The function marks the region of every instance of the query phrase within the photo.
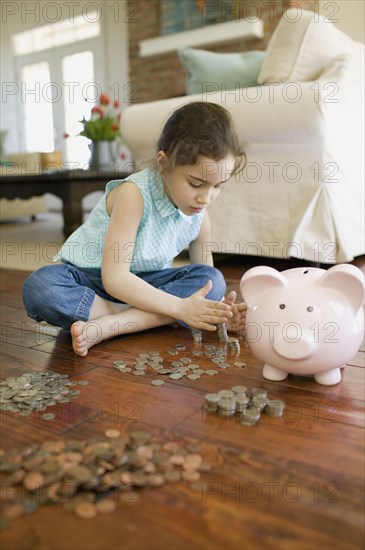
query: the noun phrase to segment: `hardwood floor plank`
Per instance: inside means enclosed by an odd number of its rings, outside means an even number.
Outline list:
[[[242,340],[240,358],[247,363],[245,368],[218,369],[218,376],[204,376],[195,381],[184,378],[178,381],[167,379],[163,387],[153,387],[150,383],[153,378],[164,378],[149,369],[143,377],[120,373],[113,366],[113,360],[122,359],[132,364],[140,352],[159,351],[165,363],[176,359],[167,352],[179,342],[187,348],[178,355],[192,357],[193,343],[189,330],[166,327],[116,338],[92,348],[86,358],[80,358],[73,353],[69,334],[64,330],[55,338],[45,333],[27,317],[21,302],[21,288],[27,273],[8,271],[2,278],[2,319],[1,378],[16,377],[26,372],[50,370],[67,374],[74,380],[88,380],[76,400],[47,409],[57,415],[53,421],[45,421],[37,411],[25,418],[1,411],[1,449],[8,450],[50,439],[76,439],[103,438],[106,428],[118,428],[123,434],[135,429],[148,429],[154,440],[164,442],[173,440],[201,442],[203,457],[211,464],[211,471],[203,472],[199,491],[193,490],[188,483],[168,484],[158,490],[134,489],[115,495],[118,510],[110,515],[99,515],[91,521],[78,519],[59,505],[44,506],[33,514],[14,521],[9,529],[1,532],[1,543],[6,550],[95,550],[162,550],[169,548],[180,550],[226,550],[279,548],[284,550],[357,549],[363,548],[364,419],[365,371],[362,364],[364,352],[359,352],[342,371],[341,383],[328,387],[317,384],[312,377],[289,376],[284,382],[274,382],[262,379],[262,365]],[[215,415],[207,415],[203,408],[205,394],[238,385],[266,388],[270,397],[282,399],[287,404],[284,416],[275,420],[263,415],[256,427],[241,426],[236,418],[222,419]],[[241,260],[225,264],[229,288],[238,288],[240,278],[249,265],[244,266]],[[219,345],[216,334],[205,334],[203,344]],[[207,358],[196,357],[196,361],[205,369],[215,367]],[[7,483],[3,474],[0,482]]]

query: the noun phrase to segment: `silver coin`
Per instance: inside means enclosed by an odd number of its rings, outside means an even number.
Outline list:
[[[156,386],[160,386],[164,385],[165,381],[160,379],[156,379],[151,381],[151,385]]]

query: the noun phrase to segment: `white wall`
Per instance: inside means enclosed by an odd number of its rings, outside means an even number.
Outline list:
[[[319,9],[319,13],[327,17],[330,21],[334,22],[335,26],[356,41],[363,42],[365,41],[365,23],[364,25],[365,17],[365,0],[320,0]]]

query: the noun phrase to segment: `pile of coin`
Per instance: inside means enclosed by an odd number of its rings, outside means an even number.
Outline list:
[[[227,338],[227,342],[230,352],[237,355],[238,354],[240,353],[240,344],[238,338],[230,337],[231,338]]]
[[[217,324],[217,332],[218,338],[220,342],[227,342],[228,337],[227,328],[225,323],[219,323],[221,324]]]
[[[194,330],[196,329],[192,330],[192,335],[193,341],[195,345],[200,344],[201,344],[203,339],[203,335],[201,330]]]
[[[71,386],[84,385],[89,383],[86,381],[70,381],[68,374],[61,374],[51,371],[46,371],[26,373],[17,378],[8,378],[0,383],[0,409],[10,412],[18,413],[22,416],[28,416],[34,411],[44,411],[49,407],[56,405],[58,403],[65,403],[78,398],[80,391],[79,389],[70,389]],[[48,420],[47,415],[42,415]]]
[[[285,403],[280,400],[270,400],[266,390],[262,388],[254,388],[250,391],[250,395],[247,394],[247,387],[243,386],[235,386],[228,390],[222,390],[216,393],[209,393],[205,395],[205,402],[204,410],[208,413],[218,414],[222,418],[234,416],[238,413],[241,425],[250,426],[256,425],[260,418],[263,411],[272,418],[278,417],[283,415],[285,408]]]
[[[147,369],[151,369],[155,373],[167,377],[172,380],[179,380],[185,377],[191,380],[199,380],[202,375],[214,376],[218,374],[218,369],[226,369],[231,366],[226,360],[230,350],[224,349],[217,347],[212,344],[206,344],[200,349],[192,349],[190,358],[187,353],[166,363],[158,351],[153,351],[146,353],[139,353],[135,360],[129,363],[124,360],[117,360],[112,363],[119,372],[132,374],[136,376],[143,376],[147,373]],[[171,356],[177,356],[186,349],[183,344],[176,344],[175,348],[171,348],[166,352]],[[208,359],[213,363],[215,368],[203,369],[199,363],[197,357],[204,359]],[[155,386],[159,386],[163,385],[164,381],[160,379],[155,379],[150,382]],[[233,365],[241,369],[246,366],[245,362],[237,361]]]
[[[104,433],[104,437],[82,441],[70,440],[47,440],[40,445],[32,444],[21,450],[14,450],[0,453],[0,470],[4,475],[1,492],[1,499],[7,503],[2,517],[4,521],[15,519],[36,511],[40,505],[53,504],[64,504],[65,508],[83,519],[93,518],[97,513],[112,513],[119,501],[128,501],[122,497],[128,490],[128,497],[138,498],[137,493],[130,493],[134,487],[154,488],[181,481],[193,483],[200,479],[201,473],[210,469],[210,465],[203,461],[200,444],[196,443],[183,444],[173,441],[161,443],[144,430],[136,430],[122,436],[118,429],[110,428]]]

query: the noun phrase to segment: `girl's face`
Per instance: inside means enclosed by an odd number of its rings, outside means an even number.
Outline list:
[[[235,166],[235,161],[234,156],[230,155],[218,161],[202,156],[198,157],[198,162],[193,165],[175,166],[170,173],[164,174],[163,170],[166,164],[167,159],[164,152],[159,151],[157,155],[157,164],[162,175],[165,192],[171,202],[186,215],[191,216],[200,212],[217,198],[225,183],[228,180]]]

